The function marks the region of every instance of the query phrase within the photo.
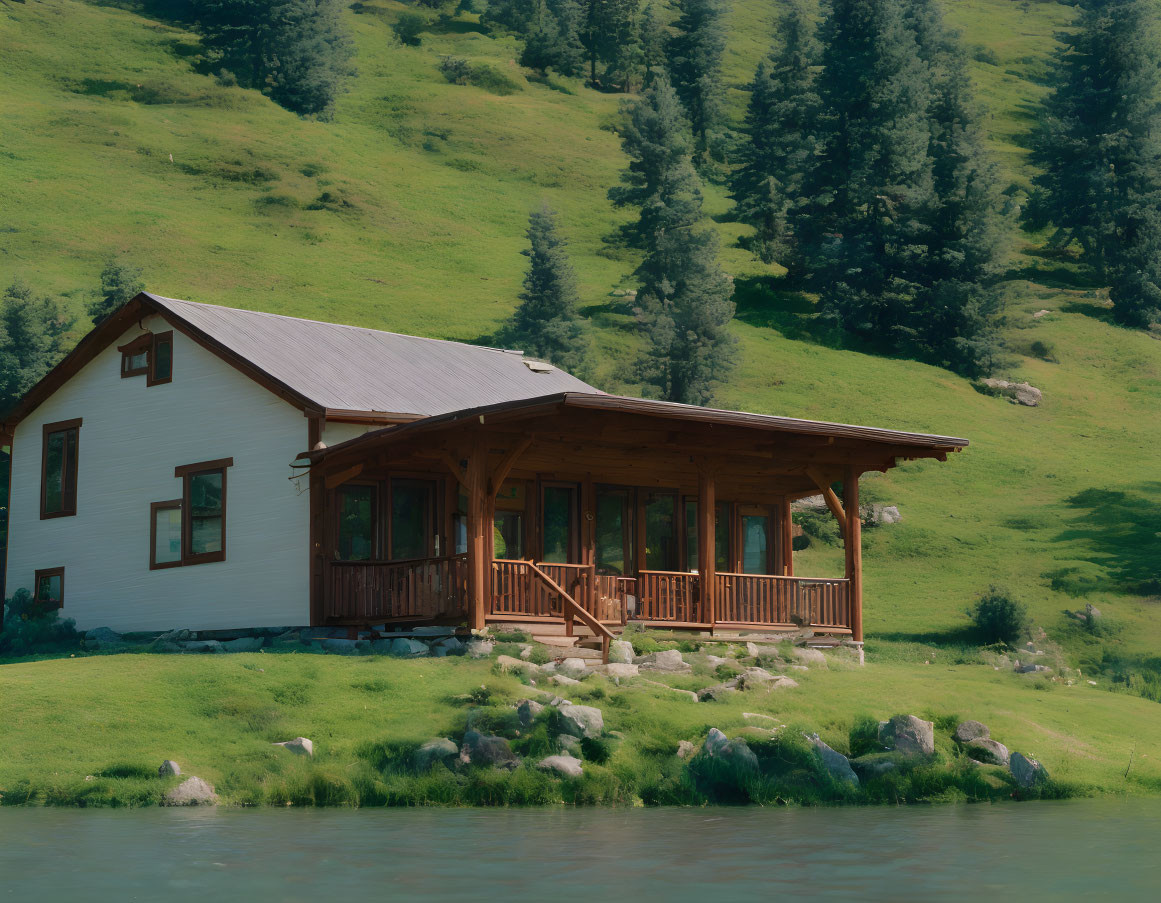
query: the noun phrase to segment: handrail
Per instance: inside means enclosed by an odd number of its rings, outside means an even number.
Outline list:
[[[829,583],[834,582],[849,582],[849,578],[814,577],[778,575],[768,574],[752,574],[736,572],[715,571],[717,577],[736,577],[770,579],[774,580],[791,581],[798,583],[815,582]]]
[[[657,570],[643,569],[638,572],[644,574],[654,574],[666,576],[681,576],[686,577],[699,575],[699,571],[673,571]]]
[[[459,559],[466,560],[466,553],[436,557],[427,557],[407,559],[386,560],[374,559],[353,560],[333,559],[328,564],[339,566],[354,566],[358,565],[369,566],[402,566],[439,563]]]
[[[606,665],[608,661],[611,641],[616,638],[614,634],[594,616],[577,603],[571,596],[533,562],[527,562],[527,566],[537,575],[573,609],[572,616],[579,620],[597,635],[602,636],[602,660]]]

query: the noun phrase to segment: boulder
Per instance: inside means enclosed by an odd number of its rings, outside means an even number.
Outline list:
[[[184,652],[201,653],[219,653],[223,652],[222,644],[218,641],[214,640],[190,641],[182,642],[180,645]]]
[[[897,715],[885,723],[880,723],[879,740],[887,749],[892,749],[905,756],[926,756],[934,754],[934,722],[925,721],[913,715]]]
[[[517,671],[533,672],[538,670],[538,666],[530,662],[503,654],[496,657],[496,664],[502,672]]]
[[[746,655],[750,657],[758,657],[763,654],[763,648],[752,642],[745,643]]]
[[[391,652],[391,648],[394,641],[391,639],[384,638],[371,641],[371,650],[374,654],[383,655],[389,655]]]
[[[827,667],[827,660],[825,655],[820,649],[802,646],[796,646],[791,648],[791,654],[795,660],[801,664],[811,667]]]
[[[635,653],[632,645],[629,641],[621,640],[614,640],[610,643],[609,658],[609,663],[615,663],[630,664],[634,662]]]
[[[691,758],[695,754],[696,748],[692,742],[685,740],[679,742],[676,754],[678,758],[685,759]]]
[[[162,799],[161,805],[169,806],[217,805],[218,797],[211,785],[200,778],[194,776],[190,776],[176,787],[167,792]]]
[[[325,651],[338,654],[355,654],[357,651],[357,641],[346,638],[337,638],[329,637],[321,640],[318,645]]]
[[[698,701],[697,694],[693,691],[668,686],[666,684],[642,678],[642,682],[650,686],[662,689],[684,696],[694,702]]]
[[[563,659],[557,668],[557,672],[576,679],[581,679],[588,675],[588,669],[584,659],[573,657]]]
[[[566,704],[559,706],[558,711],[560,716],[559,723],[562,732],[579,737],[595,738],[600,736],[604,728],[602,711],[594,707],[581,705]]]
[[[607,665],[601,667],[600,670],[607,676],[613,679],[619,679],[635,677],[639,675],[639,668],[636,664],[611,662]]]
[[[992,394],[998,395],[1006,398],[1012,403],[1031,407],[1038,406],[1042,400],[1042,391],[1026,382],[1019,383],[997,378],[987,378],[980,381],[981,385]]]
[[[989,738],[979,737],[971,740],[966,744],[967,755],[972,759],[980,763],[1002,766],[1007,766],[1011,758],[1008,749],[1002,744]]]
[[[805,735],[807,740],[813,748],[823,767],[835,780],[859,785],[859,779],[851,767],[849,759],[829,746],[819,738],[818,734]]]
[[[566,734],[558,737],[558,741],[563,748],[567,751],[574,751],[579,754],[581,751],[581,742],[580,738]]]
[[[1031,314],[1033,319],[1040,319],[1048,315],[1051,312],[1047,309],[1042,309]]]
[[[902,518],[897,506],[876,505],[870,505],[863,522],[878,526],[894,524],[901,522]]]
[[[100,627],[85,632],[84,639],[85,647],[92,649],[119,644],[123,642],[123,636],[107,627]]]
[[[444,649],[446,655],[461,655],[465,650],[465,644],[456,637],[452,636],[441,640],[436,644],[436,648],[440,648]]]
[[[1100,620],[1102,616],[1101,610],[1090,603],[1086,603],[1086,618],[1090,623],[1094,623]]]
[[[510,748],[508,741],[504,738],[492,735],[484,735],[474,730],[468,730],[464,736],[463,746],[460,752],[460,761],[466,764],[482,765],[515,769],[519,765],[519,760]]]
[[[563,675],[553,674],[548,680],[553,684],[559,686],[570,686],[580,685],[580,681]]]
[[[543,704],[530,699],[524,699],[517,703],[517,714],[520,721],[524,727],[528,727],[545,708]]]
[[[175,761],[166,759],[159,767],[158,772],[159,777],[180,776],[182,772],[179,765]]]
[[[877,777],[897,769],[900,765],[894,753],[871,753],[849,760],[850,767],[865,779],[869,777]]]
[[[474,658],[482,658],[491,655],[494,649],[494,643],[490,641],[476,638],[467,641],[466,646],[468,655]]]
[[[583,773],[582,761],[568,754],[561,754],[547,757],[539,762],[536,767],[541,770],[554,772],[562,777],[581,777]]]
[[[1014,668],[1015,672],[1021,674],[1041,674],[1051,672],[1052,668],[1036,663],[1016,661]]]
[[[441,763],[450,763],[459,753],[459,749],[455,743],[446,738],[437,738],[428,741],[421,745],[414,755],[413,762],[417,771],[422,772],[428,771],[435,765]]]
[[[683,672],[691,670],[691,666],[685,662],[679,650],[662,650],[639,658],[636,662],[642,670],[648,670],[674,672]]]
[[[430,649],[426,644],[418,640],[400,637],[393,640],[390,651],[391,655],[399,657],[423,657],[430,654]]]
[[[954,733],[954,737],[958,742],[966,744],[976,739],[988,739],[990,736],[990,732],[986,725],[974,720],[970,720],[959,723]]]
[[[292,740],[279,742],[272,744],[283,748],[298,755],[303,755],[309,757],[313,757],[313,745],[312,741],[304,737],[298,737]]]
[[[743,739],[729,740],[723,732],[716,728],[711,728],[703,745],[703,752],[710,757],[729,762],[739,768],[749,771],[755,771],[759,770],[759,764],[756,756]]]
[[[222,642],[222,648],[225,652],[232,653],[255,652],[262,648],[263,644],[263,638],[259,636],[252,637],[244,637]]]
[[[416,627],[411,630],[411,634],[416,637],[448,637],[453,636],[455,632],[455,628],[451,626],[446,626],[433,625]]]
[[[695,693],[699,702],[720,702],[737,693],[737,681],[729,681],[724,683],[704,688]]]
[[[1045,768],[1033,757],[1024,755],[1018,752],[1012,752],[1009,759],[1009,768],[1019,787],[1026,789],[1036,786],[1048,780],[1048,774]]]
[[[767,686],[772,690],[797,688],[799,686],[798,682],[790,678],[783,676],[778,676]]]

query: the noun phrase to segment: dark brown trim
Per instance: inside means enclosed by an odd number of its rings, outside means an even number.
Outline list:
[[[33,595],[34,600],[39,604],[39,593],[41,580],[45,578],[60,577],[60,596],[57,607],[59,609],[63,609],[65,594],[65,568],[62,566],[45,569],[38,569],[34,572]]]
[[[309,619],[311,627],[319,625],[323,622],[326,589],[324,544],[325,538],[326,497],[322,477],[308,471],[306,475],[309,492],[309,577]],[[308,446],[312,449],[321,442],[325,424],[324,417],[308,416]]]
[[[146,374],[149,370],[150,352],[152,345],[152,334],[146,332],[127,343],[116,348],[122,354],[121,373],[121,378],[130,378]],[[141,353],[145,353],[146,359],[144,366],[133,368],[127,366],[131,358]]]
[[[147,387],[166,384],[172,382],[174,358],[173,330],[154,334],[151,345],[148,360]],[[168,376],[161,378],[156,377],[156,371],[158,356],[158,345],[168,344],[170,348],[169,361],[170,371]]]
[[[227,468],[234,465],[234,461],[232,457],[194,463],[175,467],[174,477],[181,478],[191,473],[208,471]]]
[[[150,503],[150,531],[149,566],[151,570],[164,569],[182,566],[184,553],[184,516],[182,520],[182,546],[177,560],[172,562],[156,562],[156,513],[161,510],[183,509],[183,499],[180,499]]]
[[[8,553],[8,548],[10,544],[6,535],[3,548],[0,552],[1,556],[0,561],[0,631],[4,625],[4,614],[2,600],[7,599]],[[11,531],[11,486],[12,458],[14,450],[12,437],[0,435],[0,449],[6,447],[8,451],[7,470],[7,481],[9,489],[8,509],[8,530],[9,536]]]
[[[80,417],[71,420],[47,423],[42,426],[42,444],[40,498],[40,516],[41,520],[69,516],[75,516],[77,512],[79,445],[79,434],[83,421]],[[76,431],[76,440],[71,461],[66,458],[62,463],[64,470],[62,474],[62,507],[60,511],[48,512],[47,507],[47,457],[49,436],[68,431]]]
[[[326,421],[344,423],[378,425],[386,426],[413,422],[424,419],[426,415],[415,414],[377,412],[348,409],[341,409],[327,408],[324,413]]]

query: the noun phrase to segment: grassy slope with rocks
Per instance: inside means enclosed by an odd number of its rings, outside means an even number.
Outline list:
[[[393,44],[390,25],[405,6],[376,0],[345,16],[356,37],[358,71],[331,124],[300,120],[254,92],[221,85],[190,66],[196,35],[125,6],[49,0],[0,7],[0,86],[6,117],[0,140],[0,280],[17,275],[81,308],[110,254],[137,261],[155,291],[193,299],[456,339],[485,340],[513,307],[526,260],[520,253],[528,211],[543,198],[560,210],[596,336],[598,384],[632,392],[620,370],[639,342],[631,316],[609,293],[630,286],[633,256],[607,240],[629,214],[614,210],[604,196],[624,163],[612,126],[622,97],[594,92],[571,80],[532,81],[514,64],[517,42],[485,34],[470,17],[434,26],[417,49]],[[723,234],[723,264],[736,276],[741,363],[719,403],[757,411],[969,436],[973,447],[945,464],[917,463],[865,481],[868,498],[900,505],[904,522],[866,532],[866,617],[870,652],[901,697],[928,678],[933,651],[966,643],[964,609],[989,582],[1007,583],[1075,664],[1106,688],[1119,672],[1160,673],[1156,538],[1161,529],[1161,487],[1153,463],[1161,438],[1161,344],[1109,323],[1103,288],[1089,284],[1073,261],[1040,253],[1043,236],[1016,233],[1008,282],[1005,332],[1014,361],[1001,375],[1028,380],[1045,391],[1045,404],[1033,410],[980,394],[967,381],[940,369],[832,346],[819,339],[809,301],[772,290],[776,267],[765,269],[732,244],[741,227],[727,221],[728,199],[710,185],[706,203]],[[1024,132],[1034,123],[1053,33],[1068,24],[1073,10],[1061,4],[965,0],[946,12],[964,31],[992,145],[1009,180],[1028,186]],[[758,0],[732,3],[726,71],[732,108],[740,111],[746,82],[772,31],[773,10]],[[437,70],[441,53],[463,56],[505,72],[521,89],[506,96],[446,82]],[[1110,635],[1094,637],[1070,623],[1062,613],[1089,600],[1113,623]],[[836,549],[817,546],[801,554],[800,573],[836,573]],[[1001,697],[1033,692],[985,671],[968,670]],[[66,665],[5,665],[9,681],[26,667],[43,674]],[[1103,692],[1090,697],[1114,710],[1135,703]],[[1051,346],[1051,362],[1030,353],[1036,341]],[[1072,735],[1091,715],[1076,709]]]

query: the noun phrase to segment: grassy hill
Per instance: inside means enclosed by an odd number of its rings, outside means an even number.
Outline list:
[[[345,14],[357,42],[357,71],[332,123],[303,121],[255,92],[221,84],[191,67],[197,36],[125,4],[47,0],[0,6],[0,79],[0,280],[17,275],[80,306],[109,255],[124,255],[143,267],[151,289],[174,296],[463,340],[486,338],[513,307],[526,259],[520,255],[527,212],[543,198],[560,210],[598,342],[598,383],[632,393],[618,371],[639,341],[633,321],[612,292],[630,287],[634,257],[607,240],[626,217],[605,199],[624,162],[613,128],[622,96],[597,93],[570,79],[534,81],[515,65],[516,41],[489,35],[470,16],[435,24],[417,49],[395,44],[389,26],[406,6],[373,0]],[[1154,450],[1161,445],[1161,343],[1110,324],[1101,288],[1086,284],[1071,262],[1041,255],[1036,235],[1014,234],[1005,328],[1014,361],[1006,373],[1044,389],[1044,406],[1028,410],[979,393],[964,379],[937,368],[828,346],[816,340],[809,302],[770,290],[776,270],[756,263],[734,245],[740,226],[722,221],[724,266],[737,277],[741,365],[718,401],[748,410],[966,435],[973,447],[945,465],[914,464],[866,483],[870,497],[899,505],[905,522],[866,534],[867,629],[880,651],[904,663],[928,661],[932,642],[957,642],[966,605],[990,582],[1007,583],[1086,671],[1161,668],[1153,653],[1161,636],[1158,536],[1161,531],[1161,484]],[[1028,185],[1023,134],[1033,123],[1053,34],[1071,21],[1072,8],[1056,3],[965,0],[947,6],[948,17],[964,31],[993,147],[1011,183]],[[735,0],[726,72],[735,113],[744,105],[743,86],[772,37],[774,6],[762,0]],[[463,56],[501,71],[518,89],[507,95],[447,83],[437,70],[441,53]],[[1088,600],[1101,607],[1120,629],[1099,639],[1069,625],[1062,612]],[[836,554],[824,547],[803,554],[803,569],[834,572]],[[729,206],[720,188],[708,188],[709,208],[719,218]],[[1054,363],[1029,354],[1033,340],[1052,346]]]

